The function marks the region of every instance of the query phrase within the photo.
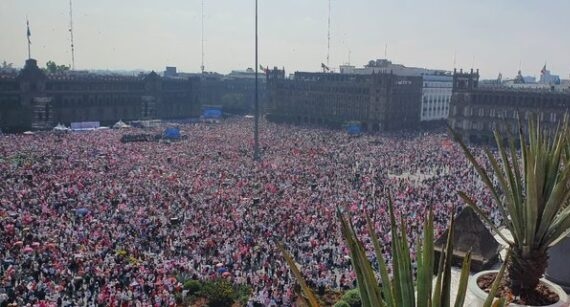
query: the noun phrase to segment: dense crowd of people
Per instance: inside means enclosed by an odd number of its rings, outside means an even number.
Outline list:
[[[275,245],[276,239],[284,242],[313,286],[320,288],[347,289],[355,286],[355,279],[339,229],[335,208],[352,213],[354,224],[369,249],[362,211],[367,207],[383,244],[390,242],[386,195],[390,190],[398,214],[406,218],[411,242],[416,242],[429,206],[435,211],[437,235],[444,231],[451,212],[462,206],[456,191],[464,189],[495,215],[490,199],[460,150],[444,132],[381,134],[352,137],[343,132],[263,123],[261,131],[262,162],[252,162],[252,122],[246,119],[229,119],[221,124],[192,124],[180,126],[185,138],[177,142],[154,142],[121,143],[120,139],[129,130],[105,130],[70,134],[2,135],[0,141],[0,305],[15,303],[22,306],[174,306],[176,297],[182,293],[181,277],[204,279],[226,278],[235,283],[249,285],[252,289],[251,300],[266,306],[292,306],[295,299],[294,280]],[[385,256],[390,262],[390,251],[387,245]]]

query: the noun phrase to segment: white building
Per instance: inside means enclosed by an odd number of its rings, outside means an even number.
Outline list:
[[[539,83],[546,84],[555,85],[559,85],[561,82],[560,78],[558,75],[554,75],[549,72],[551,71],[547,69],[545,64],[543,68],[541,71],[541,75],[539,81]]]
[[[421,105],[421,112],[420,117],[421,121],[428,121],[443,120],[447,119],[449,111],[449,106],[452,94],[453,78],[452,73],[447,71],[405,66],[400,64],[394,64],[390,61],[386,59],[370,60],[368,64],[361,68],[357,68],[351,65],[341,65],[339,68],[341,74],[356,74],[391,73],[401,76],[422,76],[424,80],[423,83],[423,91]]]
[[[396,75],[403,76],[420,76],[425,74],[429,74],[437,72],[437,70],[428,69],[424,68],[412,67],[407,67],[401,64],[394,64],[390,61],[386,59],[379,59],[375,60],[371,60],[368,64],[361,68],[357,68],[352,65],[340,65],[339,68],[341,74],[353,74],[392,73]]]
[[[514,79],[502,81],[503,80],[495,80],[499,87],[504,87],[514,88],[521,89],[539,89],[557,91],[568,91],[570,87],[570,83],[569,80],[560,79],[558,75],[551,74],[549,70],[547,70],[545,65],[541,71],[540,79],[537,81],[535,77],[523,76],[522,72],[519,70],[516,77]],[[485,85],[485,83],[480,82],[480,85]]]
[[[422,104],[420,120],[423,121],[444,120],[448,118],[449,112],[449,107],[452,95],[453,77],[451,74],[442,73],[438,74],[427,74],[423,75],[423,83]]]

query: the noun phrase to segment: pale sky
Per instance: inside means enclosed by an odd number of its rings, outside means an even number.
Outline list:
[[[360,67],[371,59],[383,58],[386,44],[389,60],[406,65],[451,70],[455,53],[457,68],[479,68],[483,77],[495,78],[501,71],[505,77],[513,77],[521,64],[524,75],[538,75],[545,62],[552,73],[568,79],[570,72],[570,0],[332,0],[331,27],[331,67],[348,62],[350,49],[350,63]],[[76,69],[139,69],[163,71],[165,66],[177,66],[179,71],[198,72],[201,64],[201,0],[73,0]],[[285,67],[287,71],[319,71],[321,61],[326,63],[328,0],[259,0],[259,61],[261,65]],[[61,64],[71,64],[69,28],[69,0],[0,0],[0,59],[22,66],[27,56],[26,15],[30,19],[32,55],[43,66],[49,59]],[[232,70],[254,67],[254,0],[205,0],[206,70],[226,73]]]

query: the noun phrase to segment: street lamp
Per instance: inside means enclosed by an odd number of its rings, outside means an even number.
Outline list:
[[[254,119],[254,161],[259,161],[261,157],[260,158],[259,139],[259,108],[258,85],[258,26],[258,0],[255,0],[255,91],[254,106],[255,110]]]

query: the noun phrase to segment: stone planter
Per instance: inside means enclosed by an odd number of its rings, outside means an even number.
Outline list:
[[[549,257],[549,261],[545,276],[549,280],[561,286],[566,292],[570,293],[570,267],[568,264],[570,253],[570,233],[566,238],[562,240],[557,244],[549,249],[548,253]]]
[[[468,285],[468,290],[475,299],[466,306],[469,307],[478,307],[483,305],[488,295],[487,293],[480,289],[476,282],[479,277],[486,274],[491,273],[498,273],[498,270],[493,270],[489,271],[483,271],[476,274],[470,277]],[[545,283],[550,289],[557,293],[560,299],[557,303],[543,307],[569,307],[570,305],[567,294],[563,291],[561,287],[543,278],[541,282]],[[526,305],[510,304],[507,306],[518,307],[531,307]]]

